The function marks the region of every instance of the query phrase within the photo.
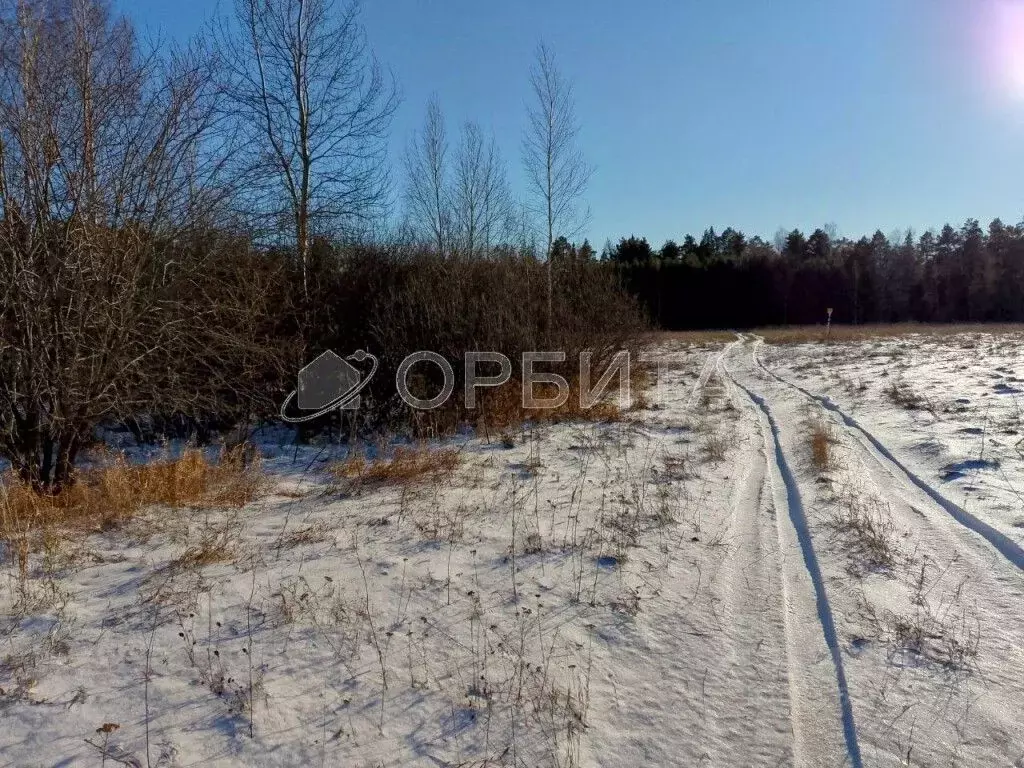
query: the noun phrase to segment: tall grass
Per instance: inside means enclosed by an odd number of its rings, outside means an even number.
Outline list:
[[[102,467],[78,473],[77,481],[56,495],[40,494],[10,473],[0,479],[0,538],[10,541],[21,541],[31,538],[34,531],[79,527],[90,528],[110,526],[128,519],[147,506],[160,505],[175,508],[187,506],[239,507],[252,500],[258,493],[261,484],[260,461],[246,462],[242,451],[223,452],[217,462],[211,462],[202,451],[189,448],[176,458],[139,465],[132,464],[120,453]]]
[[[452,474],[459,464],[460,456],[458,451],[450,448],[436,449],[432,450],[422,446],[411,447],[399,446],[388,456],[371,459],[357,453],[334,465],[329,469],[336,478],[372,484],[387,483],[408,484],[425,479],[445,477]]]
[[[816,471],[822,473],[829,471],[835,467],[835,459],[832,448],[837,441],[833,428],[823,420],[818,419],[810,422],[811,461]]]

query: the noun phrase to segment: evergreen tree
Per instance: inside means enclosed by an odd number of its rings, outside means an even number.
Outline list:
[[[633,235],[628,238],[622,238],[612,252],[611,259],[619,264],[645,264],[654,262],[654,252],[646,238],[638,238]]]
[[[786,236],[782,251],[782,254],[792,263],[798,263],[802,262],[807,258],[808,248],[807,240],[800,230],[795,229]]]
[[[660,258],[664,261],[674,262],[679,260],[682,255],[682,250],[678,244],[669,238],[664,244],[660,250],[659,253]]]
[[[579,261],[592,261],[595,259],[596,255],[594,250],[590,244],[588,239],[585,239],[583,243],[578,250],[576,256]]]
[[[806,258],[824,262],[829,260],[832,255],[832,243],[831,238],[827,232],[823,229],[817,228],[807,240],[806,249]]]

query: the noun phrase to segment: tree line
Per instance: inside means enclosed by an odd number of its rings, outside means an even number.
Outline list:
[[[772,242],[728,228],[720,233],[708,228],[699,239],[689,235],[680,243],[670,240],[655,250],[645,238],[633,236],[606,245],[598,258],[617,266],[625,286],[639,298],[652,320],[665,329],[721,328],[824,323],[828,307],[833,309],[833,323],[955,322],[1024,322],[1024,224],[1008,225],[996,218],[985,230],[976,219],[968,219],[958,230],[950,225],[916,236],[910,231],[888,236],[879,231],[856,240],[837,236],[834,227],[822,227],[807,235],[798,230],[778,232]],[[576,250],[567,242],[560,246],[571,254],[583,249],[588,257],[593,252],[588,243]]]

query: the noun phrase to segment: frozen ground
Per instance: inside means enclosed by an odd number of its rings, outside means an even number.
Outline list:
[[[1024,373],[1019,336],[977,334],[944,338],[897,338],[838,345],[768,346],[753,334],[705,347],[669,340],[660,347],[661,378],[647,408],[616,424],[540,426],[488,441],[461,439],[459,469],[410,484],[352,485],[331,480],[324,470],[342,448],[264,445],[271,486],[268,496],[240,510],[151,511],[122,528],[49,541],[23,574],[9,552],[0,566],[0,766],[280,766],[1010,766],[1024,768],[1024,510],[1019,401]]]

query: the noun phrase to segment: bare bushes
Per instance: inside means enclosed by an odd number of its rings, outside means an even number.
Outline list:
[[[173,249],[145,236],[97,232],[87,224],[26,249],[10,240],[16,236],[7,225],[0,226],[0,278],[7,278],[8,295],[0,307],[0,454],[9,459],[22,481],[47,492],[58,492],[72,480],[77,455],[90,442],[97,424],[124,422],[142,413],[215,414],[223,421],[237,420],[247,413],[268,411],[274,398],[272,384],[279,380],[285,340],[272,337],[275,271],[272,262],[259,261],[241,244],[214,235]]]
[[[212,156],[216,90],[209,62],[191,52],[162,61],[142,51],[130,27],[114,18],[106,4],[85,1],[70,19],[50,3],[27,2],[4,5],[5,45],[0,68],[0,455],[9,460],[22,481],[51,494],[70,484],[77,456],[98,423],[130,418],[144,411],[189,412],[245,410],[252,405],[250,385],[271,378],[279,359],[267,321],[282,305],[272,259],[254,258],[245,241],[226,235],[225,187],[215,178],[223,163]]]
[[[367,349],[380,357],[381,369],[370,386],[363,413],[372,425],[411,430],[424,435],[444,434],[464,422],[496,429],[546,410],[576,417],[583,415],[580,406],[580,354],[590,354],[591,389],[619,351],[630,352],[632,365],[637,366],[645,322],[634,300],[622,291],[613,272],[601,263],[567,260],[555,264],[554,317],[550,328],[546,327],[547,277],[544,263],[508,251],[488,259],[444,258],[419,250],[365,248],[326,257],[316,278],[312,327],[320,329],[310,351]],[[424,350],[436,352],[452,365],[456,390],[441,409],[414,412],[397,396],[394,385],[398,365],[411,353]],[[536,370],[563,376],[570,384],[569,398],[559,409],[524,409],[519,385],[523,352],[555,352],[559,359],[537,363]],[[472,351],[501,353],[513,364],[508,383],[500,388],[479,388],[471,409],[461,396],[466,373],[465,354]],[[409,392],[426,400],[443,390],[442,370],[434,363],[424,363],[409,371]],[[490,378],[502,373],[498,362],[480,361],[474,372]],[[607,401],[594,407],[601,418],[614,418],[618,412]],[[556,394],[538,387],[537,398]],[[614,380],[608,390],[617,392]]]

